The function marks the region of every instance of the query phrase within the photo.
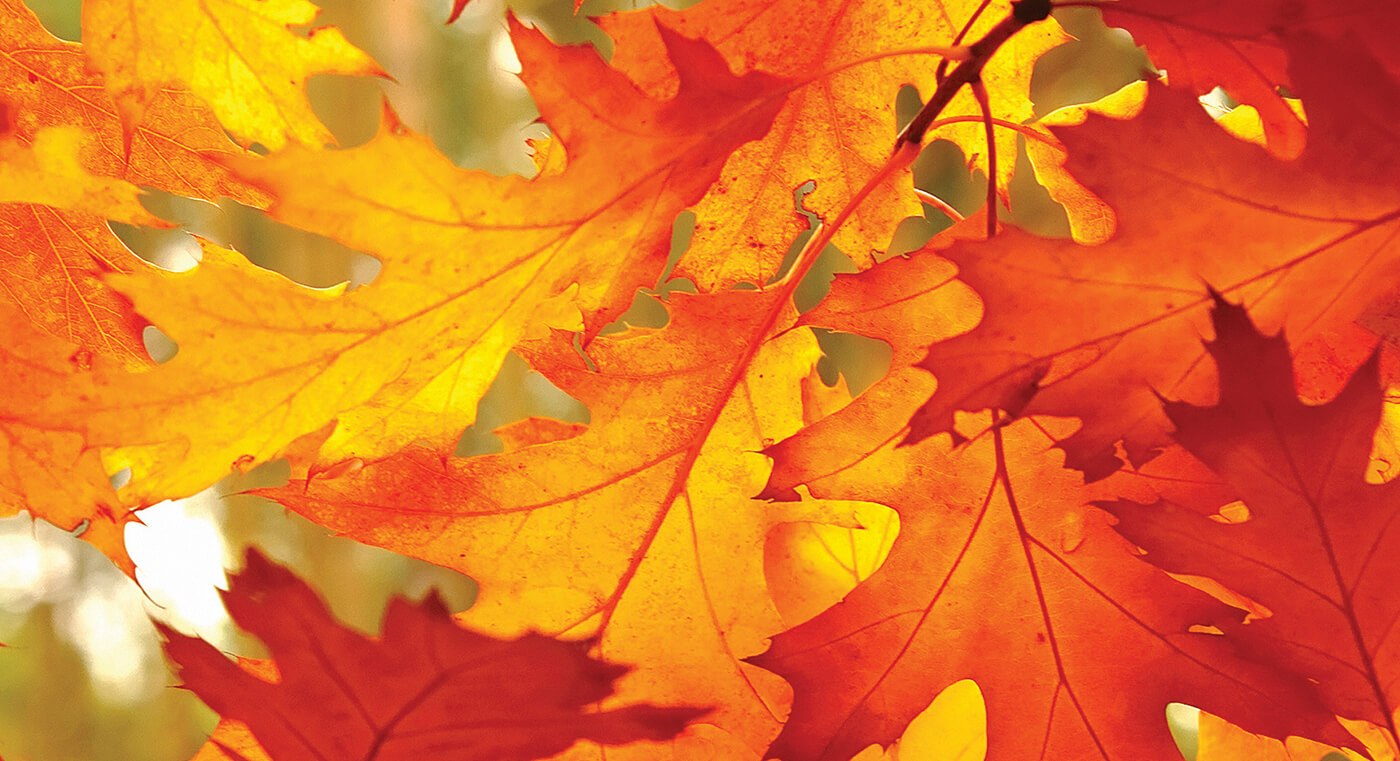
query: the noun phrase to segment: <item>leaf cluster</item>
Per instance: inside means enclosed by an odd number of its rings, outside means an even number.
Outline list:
[[[1038,115],[1029,95],[1034,63],[1070,40],[1049,11],[1090,2],[709,0],[682,12],[654,6],[597,19],[616,47],[606,62],[591,47],[559,45],[510,15],[503,21],[551,139],[535,143],[535,177],[459,168],[385,103],[378,134],[361,146],[339,149],[305,99],[311,75],[390,76],[336,28],[310,29],[318,9],[306,1],[87,0],[82,45],[51,38],[20,0],[0,0],[0,222],[4,227],[0,506],[80,533],[135,580],[123,533],[145,507],[205,489],[230,472],[286,458],[293,478],[258,493],[339,534],[471,575],[482,591],[470,610],[394,601],[376,638],[345,628],[306,584],[253,550],[223,598],[236,624],[268,644],[271,660],[230,660],[204,641],[160,627],[183,682],[224,718],[198,759],[762,759],[938,758],[1173,759],[1177,751],[1160,717],[1171,701],[1204,708],[1200,759],[1397,756],[1400,670],[1397,512],[1383,387],[1393,376],[1393,305],[1400,279],[1400,9],[1380,0],[1207,3],[1125,0],[1102,5],[1103,19],[1132,33],[1160,69],[1100,100]],[[142,187],[213,203],[226,198],[380,260],[382,271],[362,288],[308,289],[206,240],[193,270],[169,273],[131,254],[108,225],[170,226],[141,203]],[[531,416],[498,430],[504,452],[459,457],[455,445],[510,351],[589,410],[587,425]],[[967,216],[913,184],[912,161],[934,139],[953,142],[987,183],[983,208]],[[891,347],[889,372],[857,395],[817,372],[828,331],[868,336]],[[1043,238],[1006,223],[1012,180],[1037,182],[1065,210],[1070,238]],[[829,243],[851,260],[816,307],[799,311],[793,296]],[[890,250],[896,227],[929,208],[953,225],[907,256]],[[616,329],[641,290],[665,284],[664,327]],[[152,361],[141,336],[153,324],[180,345],[169,362]],[[910,84],[928,99],[899,132],[895,93]],[[686,210],[697,218],[690,245],[670,262],[673,223]],[[1211,115],[1199,99],[1219,86],[1240,104]],[[791,200],[809,182],[802,207],[822,223],[812,231]]]

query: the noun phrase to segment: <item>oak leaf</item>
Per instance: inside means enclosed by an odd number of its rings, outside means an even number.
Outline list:
[[[1313,132],[1307,149],[1296,162],[1281,162],[1219,130],[1191,97],[1159,87],[1151,93],[1142,116],[1125,122],[1091,115],[1083,126],[1058,131],[1069,151],[1069,170],[1114,206],[1120,220],[1118,235],[1106,245],[1086,247],[1010,231],[986,243],[959,243],[945,252],[986,305],[983,322],[971,333],[934,345],[921,365],[937,376],[940,387],[912,421],[911,441],[952,428],[953,411],[998,407],[1016,412],[1080,417],[1084,426],[1063,442],[1069,465],[1099,478],[1118,467],[1111,446],[1124,438],[1128,457],[1138,463],[1167,441],[1168,426],[1153,391],[1189,398],[1208,392],[1212,379],[1196,339],[1207,327],[1204,283],[1244,301],[1267,329],[1285,325],[1299,338],[1348,323],[1390,288],[1400,262],[1400,194],[1388,179],[1400,171],[1400,144],[1390,120],[1400,85],[1362,54],[1321,40],[1290,37],[1289,48],[1307,52],[1310,63],[1290,75],[1308,107]]]
[[[76,164],[98,181],[144,186],[214,202],[225,196],[254,207],[267,203],[265,195],[232,176],[216,159],[238,152],[201,100],[186,91],[165,88],[154,95],[146,119],[125,145],[116,103],[104,92],[102,77],[87,70],[83,46],[56,39],[45,30],[29,8],[17,0],[0,0],[0,103],[4,104],[6,132],[17,147],[31,146],[43,135],[74,135],[68,155],[53,160]],[[0,206],[0,227],[7,243],[1,250],[0,287],[36,325],[90,351],[114,356],[133,367],[150,363],[140,336],[146,321],[135,314],[127,300],[99,281],[103,273],[129,271],[143,266],[107,228],[107,218],[146,224],[159,223],[131,202],[124,210],[77,204],[58,195],[73,189],[52,175],[25,189],[27,196]]]
[[[39,330],[9,305],[0,303],[0,329],[5,333],[0,345],[0,377],[6,378],[6,393],[0,397],[0,515],[13,515],[23,510],[68,531],[82,529],[81,538],[97,547],[128,575],[134,575],[134,566],[123,545],[124,525],[133,519],[116,495],[97,451],[90,446],[81,425],[63,425],[50,414],[57,398],[91,396],[94,358],[90,352]]]
[[[1219,402],[1209,407],[1169,401],[1165,410],[1177,429],[1174,437],[1236,490],[1248,511],[1248,521],[1217,522],[1197,508],[1168,502],[1149,506],[1126,500],[1103,503],[1119,520],[1118,531],[1146,551],[1145,559],[1171,572],[1209,577],[1269,610],[1273,615],[1246,623],[1228,622],[1219,626],[1252,657],[1315,681],[1328,709],[1339,716],[1379,725],[1394,743],[1400,653],[1389,636],[1400,613],[1400,595],[1394,594],[1395,559],[1393,523],[1400,508],[1400,483],[1367,483],[1373,438],[1382,404],[1374,360],[1363,366],[1336,398],[1322,406],[1307,406],[1297,399],[1289,351],[1283,337],[1263,338],[1241,308],[1221,302],[1214,310],[1215,338],[1207,346],[1219,369]]]
[[[251,673],[204,641],[157,624],[185,685],[221,715],[245,723],[269,756],[280,760],[341,758],[416,759],[424,756],[465,761],[520,761],[551,756],[583,738],[608,744],[670,739],[705,709],[635,705],[604,712],[588,712],[586,707],[608,695],[627,668],[587,657],[585,643],[565,643],[532,633],[507,641],[472,632],[455,624],[435,593],[416,604],[397,598],[388,605],[380,638],[370,638],[335,621],[323,601],[300,579],[250,549],[244,570],[232,576],[223,600],[236,624],[268,645],[277,678]]]
[[[858,460],[821,461],[818,453],[852,424],[842,412],[784,444],[798,466],[795,472],[779,457],[774,479],[800,480],[819,498],[872,500],[895,508],[901,516],[899,536],[885,564],[841,603],[806,623],[776,636],[769,651],[749,661],[775,671],[794,684],[793,714],[768,754],[789,761],[847,758],[871,742],[888,743],[940,689],[964,677],[976,680],[987,700],[988,759],[1177,757],[1161,716],[1167,702],[1180,701],[1229,713],[1256,730],[1276,734],[1344,735],[1303,686],[1243,660],[1220,638],[1189,634],[1191,627],[1242,614],[1140,563],[1099,512],[1081,507],[1088,497],[1080,478],[1047,449],[1054,421],[1024,421],[977,437],[955,450],[944,436],[899,449],[885,427],[857,436],[874,447]]]
[[[787,701],[786,687],[775,677],[738,660],[761,651],[766,638],[784,627],[764,585],[764,538],[773,526],[795,520],[852,524],[853,506],[812,501],[779,510],[750,498],[767,476],[767,464],[755,450],[796,431],[804,422],[800,386],[820,357],[810,331],[793,330],[789,288],[760,292],[739,290],[707,295],[671,294],[669,324],[661,330],[636,329],[592,340],[586,360],[575,352],[567,333],[522,345],[521,350],[537,371],[589,407],[591,420],[585,432],[561,440],[512,432],[512,439],[543,442],[498,455],[451,459],[449,451],[412,448],[341,475],[257,492],[343,535],[460,570],[481,583],[479,599],[463,620],[506,634],[528,629],[596,637],[598,654],[638,665],[619,685],[619,698],[712,705],[711,734],[694,748],[672,748],[674,758],[702,757],[707,742],[755,759],[778,729]]]
[[[760,74],[734,78],[706,45],[670,35],[671,50],[687,73],[688,85],[673,101],[649,102],[587,47],[556,48],[539,33],[514,24],[514,38],[541,107],[568,148],[569,166],[560,173],[531,180],[458,169],[424,137],[411,133],[386,109],[382,132],[364,147],[328,153],[295,146],[268,158],[229,161],[241,174],[262,184],[274,195],[273,216],[379,256],[384,267],[374,282],[353,292],[308,290],[250,265],[236,254],[208,246],[201,266],[177,276],[144,272],[108,280],[182,347],[176,358],[141,377],[110,378],[103,401],[73,411],[86,418],[113,465],[133,467],[133,479],[122,495],[137,506],[192,493],[225,475],[231,465],[263,462],[314,431],[326,436],[314,465],[383,457],[418,439],[448,447],[474,419],[476,405],[507,352],[533,328],[572,327],[561,315],[581,308],[592,331],[626,309],[638,285],[653,284],[665,262],[674,216],[703,193],[724,155],[735,145],[763,134],[774,107],[770,94],[781,82]],[[614,122],[616,113],[629,113],[641,126]],[[161,410],[157,419],[132,415],[140,410]],[[256,311],[245,300],[255,292],[261,298]]]
[[[314,28],[304,37],[293,29],[313,22],[320,10],[307,0],[96,0],[83,4],[82,20],[90,63],[105,76],[105,86],[118,103],[128,133],[145,122],[147,110],[163,89],[183,86],[209,103],[226,129],[243,144],[259,143],[271,150],[281,149],[289,140],[320,147],[335,140],[313,113],[305,94],[306,80],[314,74],[327,73],[370,76],[387,76],[367,54],[350,44],[337,28]]]
[[[1328,714],[1298,684],[1287,684],[1231,654],[1223,643],[1188,634],[1189,627],[1238,613],[1162,575],[1143,568],[1098,512],[1082,507],[1094,494],[1046,448],[1065,424],[1038,420],[1018,423],[999,434],[984,432],[955,449],[945,436],[898,448],[907,419],[933,382],[901,361],[930,341],[967,330],[975,303],[950,263],[926,252],[837,279],[827,300],[801,318],[817,326],[891,339],[894,350],[891,373],[839,411],[766,450],[775,467],[763,496],[791,500],[801,484],[816,498],[873,501],[899,512],[899,534],[885,564],[835,607],[774,639],[770,652],[749,661],[777,671],[794,684],[794,713],[769,754],[787,761],[847,758],[871,742],[888,743],[945,686],[965,677],[977,680],[987,701],[989,758],[1066,757],[1175,757],[1160,714],[1169,700],[1209,707],[1224,698],[1261,726],[1344,736]],[[1219,691],[1244,683],[1249,699]],[[1146,480],[1135,477],[1117,488],[1140,489]],[[1219,489],[1192,486],[1188,493],[1219,494]]]
[[[810,180],[816,188],[802,199],[805,209],[827,219],[889,158],[897,128],[893,104],[900,84],[914,84],[927,99],[936,87],[940,48],[974,41],[1009,13],[1010,1],[983,3],[960,0],[931,4],[899,4],[880,0],[814,4],[797,0],[773,3],[724,0],[708,2],[680,12],[657,7],[605,17],[599,24],[619,41],[612,62],[650,93],[668,93],[676,89],[676,75],[663,57],[652,25],[658,22],[687,35],[713,40],[719,50],[739,71],[765,70],[793,80],[792,90],[767,137],[734,152],[715,186],[697,206],[698,223],[692,245],[676,267],[675,275],[692,279],[704,291],[742,281],[764,283],[776,272],[793,237],[809,224],[794,208],[793,191]],[[1035,115],[1027,93],[1034,61],[1047,50],[1069,39],[1052,20],[1024,28],[998,51],[983,72],[995,118],[1017,125]],[[833,240],[860,267],[869,267],[886,247],[898,222],[922,212],[907,171],[880,185]],[[929,136],[955,141],[977,169],[987,171],[986,139],[976,98],[964,89],[942,112],[947,124]],[[1017,132],[1000,128],[996,136],[998,189],[1005,192],[1017,152]]]

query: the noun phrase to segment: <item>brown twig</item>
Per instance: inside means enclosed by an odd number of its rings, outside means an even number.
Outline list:
[[[930,125],[947,105],[962,86],[980,80],[983,69],[997,49],[1025,26],[1048,17],[1052,8],[1051,0],[1015,0],[1012,13],[990,30],[981,39],[969,46],[970,55],[967,60],[962,61],[939,85],[930,99],[898,136],[895,148],[896,152],[906,143],[921,144]]]
[[[988,159],[986,200],[987,208],[987,238],[995,236],[997,228],[997,157],[994,139],[993,120],[988,92],[982,80],[978,78],[970,83],[970,87],[976,98],[983,115]]]
[[[990,4],[991,0],[982,0],[978,7],[971,13],[952,42],[953,45],[960,45],[977,20]],[[947,74],[948,65],[951,62],[947,59],[940,61],[935,74],[937,83],[942,83]]]
[[[995,149],[992,140],[992,123],[986,90],[981,81],[982,70],[995,52],[1009,39],[1027,25],[1048,18],[1052,9],[1052,0],[1015,0],[1011,14],[986,33],[982,38],[968,47],[969,55],[945,78],[941,79],[936,90],[920,111],[898,135],[895,145],[896,154],[908,144],[920,145],[936,118],[965,84],[971,86],[979,101],[987,129],[989,168],[988,217],[989,237],[994,234],[996,225]]]

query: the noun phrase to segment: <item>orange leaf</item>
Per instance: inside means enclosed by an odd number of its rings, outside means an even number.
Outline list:
[[[971,443],[953,450],[944,436],[896,449],[891,430],[860,416],[854,405],[784,443],[775,465],[775,481],[804,483],[817,498],[863,498],[891,506],[900,513],[900,533],[886,563],[839,605],[774,639],[769,651],[749,661],[782,674],[795,690],[793,714],[769,754],[790,761],[844,759],[871,742],[888,743],[940,689],[964,677],[976,680],[987,700],[988,759],[1136,757],[1170,759],[1176,753],[1161,714],[1170,700],[1216,708],[1261,731],[1345,735],[1300,683],[1278,677],[1237,657],[1219,637],[1188,634],[1190,626],[1243,615],[1139,562],[1099,512],[1081,507],[1087,496],[1081,480],[1049,448],[1054,421],[1022,421],[1003,430],[978,432]],[[839,439],[844,450],[856,439],[870,447],[860,459],[822,458],[821,453]]]
[[[33,329],[25,318],[8,305],[0,304],[0,324],[6,334],[0,344],[0,377],[6,378],[6,393],[0,397],[0,515],[13,515],[22,510],[72,532],[86,525],[81,537],[103,551],[128,575],[134,575],[134,567],[123,545],[123,526],[133,518],[119,502],[96,451],[90,447],[82,428],[56,421],[50,410],[72,397],[87,398],[93,393],[91,378],[94,360],[90,352]]]
[[[601,19],[601,25],[619,41],[612,63],[652,93],[674,92],[676,76],[661,54],[654,27],[657,22],[685,34],[715,41],[720,52],[740,71],[760,69],[793,79],[795,87],[765,139],[738,150],[726,163],[718,183],[695,209],[699,218],[693,245],[677,266],[676,276],[692,278],[704,291],[743,281],[763,283],[774,274],[793,237],[809,224],[794,208],[793,191],[808,180],[817,186],[803,201],[806,209],[828,219],[889,157],[896,132],[894,101],[900,84],[915,84],[926,99],[935,91],[939,56],[929,49],[974,41],[1009,13],[1009,1],[954,0],[936,4],[904,4],[873,0],[851,3],[814,3],[798,0],[759,4],[748,0],[713,0],[680,12],[655,7]],[[999,50],[983,72],[996,118],[1020,124],[1034,115],[1027,93],[1033,63],[1044,51],[1069,39],[1053,21],[1026,27]],[[904,218],[922,214],[907,171],[880,186],[833,240],[862,269],[886,248],[896,225]],[[951,122],[929,136],[956,141],[976,169],[987,170],[987,152],[982,124],[975,119]],[[997,132],[998,188],[1005,192],[1017,152],[1018,132],[1002,128]],[[964,89],[943,111],[943,118],[981,117],[974,95]]]
[[[272,157],[229,162],[274,193],[273,216],[312,231],[323,232],[384,260],[376,281],[349,294],[303,288],[252,266],[237,254],[208,247],[201,266],[176,276],[148,273],[108,279],[182,347],[176,358],[143,376],[108,378],[104,403],[77,410],[109,448],[108,462],[135,471],[123,498],[140,505],[197,491],[226,474],[233,463],[259,463],[284,451],[293,440],[336,421],[315,463],[324,467],[352,457],[378,459],[419,440],[448,448],[474,419],[476,406],[507,351],[533,330],[565,322],[561,313],[581,310],[594,331],[629,306],[638,285],[654,283],[666,260],[674,217],[703,193],[718,169],[716,158],[766,129],[781,81],[757,73],[735,79],[705,44],[667,36],[690,84],[674,99],[663,103],[647,100],[587,47],[561,48],[515,23],[513,32],[538,102],[568,148],[568,167],[561,173],[529,180],[458,169],[424,137],[409,132],[387,109],[381,134],[365,146],[336,153],[293,147]],[[247,306],[252,293],[261,297],[256,311]],[[155,420],[133,411],[160,409]],[[611,119],[622,112],[640,126]]]
[[[1400,151],[1389,122],[1400,86],[1371,61],[1318,39],[1291,41],[1313,64],[1293,73],[1293,82],[1307,101],[1314,136],[1299,161],[1283,163],[1219,130],[1192,98],[1162,88],[1151,93],[1143,115],[1127,122],[1091,116],[1084,126],[1061,130],[1073,173],[1114,206],[1120,219],[1118,236],[1104,246],[1084,247],[1009,231],[989,243],[959,243],[944,254],[958,263],[959,275],[986,301],[984,322],[971,333],[934,345],[922,365],[938,378],[939,389],[912,422],[911,440],[952,429],[953,411],[999,407],[1017,412],[1076,416],[1084,426],[1063,443],[1070,465],[1098,478],[1118,467],[1112,444],[1124,438],[1129,459],[1139,463],[1165,442],[1168,428],[1153,391],[1198,399],[1212,387],[1209,364],[1203,363],[1197,337],[1207,326],[1205,284],[1243,299],[1267,328],[1286,325],[1298,339],[1346,324],[1389,289],[1400,266],[1400,187],[1387,179],[1400,173]]]
[[[250,548],[243,571],[233,576],[223,598],[235,623],[267,644],[278,672],[275,681],[250,673],[207,643],[157,624],[185,685],[224,717],[245,723],[269,756],[280,760],[337,758],[418,759],[425,756],[452,761],[524,761],[556,754],[582,738],[608,744],[669,739],[705,710],[634,705],[606,712],[587,712],[588,705],[606,697],[626,668],[587,657],[584,645],[528,634],[514,640],[496,639],[458,627],[434,593],[416,605],[397,598],[389,603],[380,639],[372,639],[333,620],[324,602],[302,581]]]
[[[582,434],[500,454],[463,459],[449,457],[447,451],[412,448],[344,475],[258,492],[339,533],[463,571],[480,582],[480,597],[463,620],[508,634],[532,628],[597,638],[597,653],[637,664],[637,671],[619,683],[620,698],[714,705],[711,722],[726,742],[755,757],[777,732],[787,693],[778,679],[738,660],[758,652],[783,623],[764,586],[764,538],[771,526],[795,520],[852,524],[853,507],[815,501],[779,511],[749,497],[767,476],[767,463],[755,450],[797,430],[803,422],[800,386],[819,357],[810,331],[793,329],[788,293],[777,289],[768,292],[732,291],[707,295],[671,294],[669,323],[663,330],[635,330],[597,338],[588,346],[588,361],[577,354],[567,333],[523,345],[522,351],[538,371],[589,407],[592,421]]]
[[[1213,313],[1216,336],[1207,346],[1219,369],[1220,401],[1210,408],[1169,401],[1165,410],[1178,429],[1175,438],[1237,490],[1249,512],[1249,521],[1231,523],[1213,521],[1169,502],[1153,506],[1124,501],[1103,504],[1120,519],[1118,531],[1148,552],[1145,559],[1169,571],[1209,577],[1273,611],[1269,618],[1220,626],[1250,656],[1316,682],[1329,711],[1382,726],[1393,742],[1397,738],[1392,717],[1399,702],[1400,655],[1388,637],[1400,612],[1400,600],[1393,583],[1400,553],[1390,549],[1400,484],[1369,485],[1365,478],[1382,401],[1374,361],[1363,366],[1334,400],[1322,406],[1306,406],[1297,399],[1286,341],[1261,336],[1241,308],[1220,301]]]
[[[107,229],[105,219],[161,225],[134,201],[138,184],[211,201],[227,196],[249,205],[264,205],[266,196],[234,178],[216,159],[238,152],[200,100],[189,93],[174,89],[161,90],[152,100],[146,121],[125,146],[116,104],[102,91],[102,78],[86,70],[82,46],[49,36],[29,9],[17,0],[0,0],[0,98],[10,150],[32,149],[45,157],[45,168],[61,167],[77,184],[47,170],[43,179],[6,193],[7,200],[28,202],[0,204],[0,230],[7,241],[0,270],[0,287],[36,325],[90,351],[116,356],[131,367],[150,363],[140,336],[146,321],[136,315],[128,302],[99,281],[101,273],[129,271],[143,266]],[[94,204],[92,195],[75,197],[75,189],[96,183],[125,188],[121,205]]]
[[[1293,109],[1279,87],[1291,89],[1295,84],[1286,72],[1290,63],[1302,66],[1312,65],[1310,51],[1288,46],[1287,38],[1301,33],[1326,35],[1334,43],[1352,44],[1359,39],[1370,54],[1386,58],[1391,75],[1400,76],[1400,57],[1396,57],[1393,32],[1400,24],[1400,7],[1386,0],[1307,0],[1300,2],[1265,0],[1241,4],[1174,0],[1123,0],[1103,5],[1105,23],[1126,28],[1167,73],[1171,84],[1201,96],[1219,85],[1238,101],[1257,108],[1271,154],[1288,159],[1297,157],[1303,148],[1307,132],[1305,120]]]
[[[1199,717],[1197,761],[1237,761],[1242,758],[1257,761],[1315,761],[1326,758],[1330,752],[1338,754],[1348,761],[1365,761],[1366,758],[1349,749],[1337,748],[1303,738],[1291,737],[1284,741],[1249,733],[1211,714],[1203,712]],[[1371,761],[1394,761],[1396,754],[1383,747],[1367,747]]]
[[[790,500],[800,484],[822,499],[867,499],[896,509],[901,531],[884,565],[837,606],[775,639],[771,652],[751,660],[792,680],[796,693],[792,718],[771,753],[786,760],[843,759],[871,742],[888,743],[942,687],[962,678],[976,679],[987,699],[990,759],[1097,755],[1171,758],[1175,751],[1160,716],[1169,700],[1244,710],[1254,726],[1315,732],[1331,718],[1301,689],[1232,656],[1220,641],[1188,634],[1190,626],[1242,615],[1143,566],[1111,531],[1101,513],[1081,506],[1095,495],[1045,449],[1066,426],[1036,419],[1006,429],[1004,455],[998,455],[993,433],[983,432],[962,448],[951,449],[943,436],[898,448],[908,414],[932,385],[927,376],[901,363],[927,342],[967,329],[970,296],[948,263],[926,252],[836,280],[829,298],[801,319],[833,329],[891,338],[895,351],[891,373],[843,409],[764,451],[776,460],[765,496]],[[1222,499],[1219,486],[1192,482],[1199,475],[1172,463],[1165,485],[1175,494]],[[1114,479],[1100,488],[1155,490],[1151,470]],[[1250,685],[1250,700],[1268,696],[1281,702],[1272,707],[1219,692],[1238,681]],[[982,219],[951,230],[982,229]],[[1325,735],[1346,738],[1334,723]]]

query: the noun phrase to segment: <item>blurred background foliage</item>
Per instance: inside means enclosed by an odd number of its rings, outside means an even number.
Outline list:
[[[32,523],[26,515],[0,521],[0,744],[0,756],[11,761],[185,761],[204,741],[216,718],[190,694],[174,688],[148,616],[164,620],[242,655],[262,656],[260,645],[232,630],[214,589],[225,584],[222,568],[240,566],[243,547],[254,545],[303,574],[327,598],[337,617],[372,632],[390,595],[418,596],[437,586],[457,610],[470,606],[476,592],[472,580],[450,571],[333,536],[274,504],[239,492],[286,481],[286,463],[273,463],[229,478],[204,494],[148,508],[127,536],[146,596],[92,548],[45,523]],[[320,75],[309,83],[311,102],[344,148],[360,145],[376,134],[382,99],[387,98],[409,126],[429,136],[457,165],[499,173],[534,173],[524,139],[548,134],[515,71],[519,68],[504,29],[505,0],[473,0],[457,24],[445,26],[450,0],[322,0],[321,24],[336,25],[394,76],[395,81]],[[378,274],[379,261],[324,238],[282,226],[257,211],[226,201],[218,207],[152,192],[146,201],[153,211],[183,226],[172,231],[113,226],[135,253],[173,271],[195,266],[200,252],[190,233],[239,250],[254,262],[309,286],[364,285]],[[1125,33],[1104,28],[1095,11],[1075,7],[1055,14],[1076,40],[1044,56],[1037,66],[1031,92],[1038,114],[1100,97],[1141,76],[1149,64]],[[479,422],[464,434],[457,452],[466,456],[501,449],[491,429],[533,414],[586,422],[588,411],[511,355],[479,408]],[[586,17],[639,6],[625,0],[588,0],[576,16],[572,0],[513,0],[509,9],[559,42],[592,42],[607,56],[612,44]],[[916,183],[967,214],[984,201],[983,177],[969,175],[961,152],[949,142],[934,142],[915,164]],[[842,374],[855,393],[884,374],[891,354],[883,343],[857,336],[824,333],[822,375],[831,384]],[[1064,213],[1023,173],[1013,183],[1011,221],[1045,235],[1067,236]],[[54,35],[80,40],[80,0],[26,0]],[[915,250],[950,220],[928,205],[925,217],[906,220],[890,245],[890,256]],[[798,295],[799,308],[811,308],[825,294],[833,273],[853,269],[839,251],[827,250]],[[664,293],[693,285],[664,279],[636,303],[620,324],[665,325]],[[901,120],[910,119],[920,106],[919,92],[890,83]],[[179,349],[156,328],[149,328],[146,341],[154,359],[165,362]],[[695,219],[687,212],[677,220],[673,257],[686,247]],[[811,184],[794,189],[794,204],[800,206]],[[793,254],[805,243],[806,233],[793,242]]]

